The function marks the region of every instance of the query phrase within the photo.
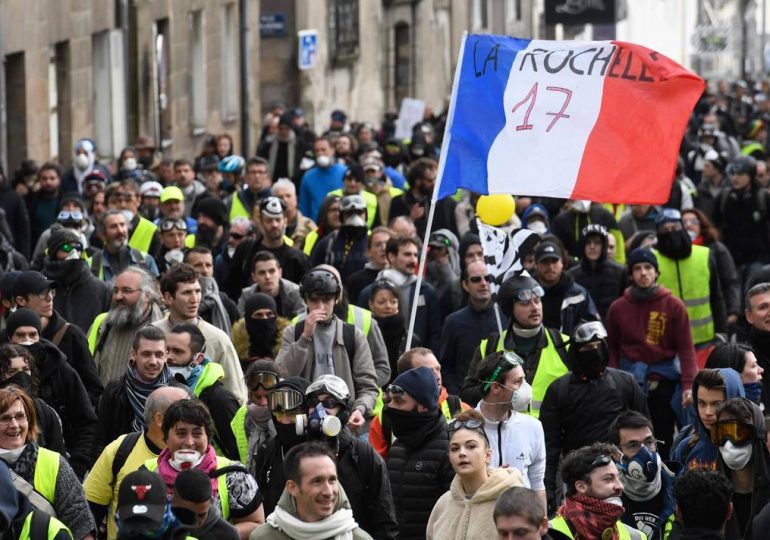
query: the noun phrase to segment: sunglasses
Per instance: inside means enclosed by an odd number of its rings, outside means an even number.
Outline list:
[[[494,275],[488,274],[490,275],[482,276],[469,276],[467,280],[471,283],[476,284],[480,283],[482,280],[488,282],[486,283],[491,283],[494,279]]]
[[[73,250],[77,251],[82,252],[84,248],[82,244],[80,243],[66,243],[59,247],[59,250],[64,251],[62,252],[69,253],[73,251]]]
[[[276,412],[281,411],[292,411],[298,408],[304,404],[304,395],[300,392],[296,390],[288,388],[284,388],[276,390],[275,389],[268,394],[268,404],[271,410]]]
[[[277,374],[270,372],[258,372],[250,378],[251,383],[251,390],[254,391],[260,386],[267,390],[270,390],[276,386],[279,381],[279,378]]]
[[[183,220],[165,220],[160,223],[160,228],[162,232],[167,232],[176,229],[183,231],[187,231],[188,229],[186,222]]]
[[[240,240],[244,238],[245,236],[246,235],[242,234],[236,232],[232,232],[232,230],[229,234],[230,237],[236,240]]]
[[[734,420],[717,421],[711,428],[711,440],[715,445],[720,446],[724,445],[727,441],[731,441],[735,445],[740,446],[752,443],[755,438],[755,431],[754,427],[748,424]]]
[[[514,353],[510,351],[505,351],[497,365],[489,380],[486,381],[482,391],[486,392],[496,380],[502,371],[507,368],[512,369],[520,365],[524,365],[522,359]]]

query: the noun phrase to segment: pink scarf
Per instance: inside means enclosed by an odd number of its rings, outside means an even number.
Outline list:
[[[167,447],[161,453],[158,458],[158,473],[167,485],[169,495],[173,494],[175,480],[180,471],[177,471],[169,462],[172,456]],[[202,460],[195,468],[204,472],[209,475],[217,469],[217,461],[215,451],[210,444]],[[212,495],[217,497],[218,491],[218,483],[217,478],[211,478],[212,490]]]

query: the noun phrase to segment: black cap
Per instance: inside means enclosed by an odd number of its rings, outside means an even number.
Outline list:
[[[133,522],[131,523],[146,522],[149,531],[163,524],[167,500],[167,489],[165,483],[158,474],[145,469],[141,469],[128,474],[123,480],[119,489],[117,501],[117,515],[122,523]]]
[[[540,243],[536,249],[535,254],[536,263],[546,260],[552,259],[550,260],[562,259],[562,252],[558,244],[548,241]]]
[[[33,270],[23,271],[13,282],[12,289],[12,297],[21,296],[26,296],[29,294],[38,294],[56,287],[56,283],[48,279],[41,273]]]

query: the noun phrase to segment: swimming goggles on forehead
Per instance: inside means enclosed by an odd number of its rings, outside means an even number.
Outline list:
[[[482,390],[486,392],[497,379],[503,370],[513,369],[518,366],[523,365],[523,360],[515,353],[511,351],[505,351],[501,356],[495,369],[489,379],[490,380],[485,381],[485,384]]]

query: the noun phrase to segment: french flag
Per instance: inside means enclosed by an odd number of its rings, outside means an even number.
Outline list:
[[[504,193],[621,203],[660,204],[669,198],[679,148],[691,111],[705,88],[705,81],[670,59],[643,46],[617,41],[571,42],[520,39],[493,35],[468,35],[461,49],[445,136],[440,167],[438,199],[452,194],[460,187],[484,194]]]

